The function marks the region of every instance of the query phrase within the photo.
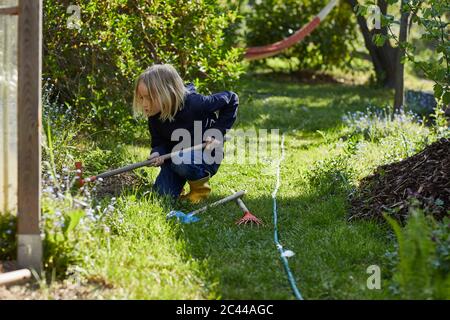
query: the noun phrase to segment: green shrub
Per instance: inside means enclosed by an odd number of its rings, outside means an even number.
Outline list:
[[[386,215],[386,218],[394,230],[398,243],[398,251],[395,255],[397,258],[397,263],[394,269],[392,281],[392,287],[400,298],[409,299],[450,299],[450,259],[449,255],[450,245],[450,231],[449,218],[445,219],[443,223],[439,223],[433,220],[432,216],[425,216],[421,210],[417,209],[411,209],[411,213],[408,219],[406,226],[403,228],[393,219]]]
[[[354,173],[351,167],[349,166],[348,157],[341,155],[323,160],[316,161],[306,175],[311,189],[318,195],[333,195],[350,191],[352,187],[352,180]]]
[[[418,116],[411,112],[395,111],[389,107],[382,109],[371,106],[364,111],[359,111],[352,113],[348,113],[343,117],[343,121],[349,128],[352,134],[362,134],[364,139],[371,142],[379,142],[384,138],[391,136],[398,136],[402,134],[409,136],[425,135],[430,134],[430,131],[425,126],[423,121]]]
[[[413,113],[401,111],[396,112],[390,107],[382,109],[371,106],[364,111],[359,111],[352,113],[347,113],[343,118],[343,122],[347,126],[346,131],[347,142],[345,151],[355,154],[358,148],[362,146],[364,141],[376,145],[382,146],[384,151],[382,157],[384,163],[397,161],[413,155],[437,139],[436,128],[431,128],[426,126],[423,120]]]
[[[322,70],[334,67],[343,67],[349,62],[351,45],[355,38],[355,24],[350,6],[345,2],[341,2],[341,4],[334,8],[327,18],[303,41],[289,48],[277,56],[287,58],[297,57],[299,62],[295,64],[298,69],[307,69]],[[301,27],[310,21],[327,4],[328,0],[315,1],[309,0],[266,0],[262,1],[249,1],[250,8],[245,14],[246,33],[245,35],[248,47],[265,45],[277,42],[291,35]],[[257,65],[265,62],[255,61]]]
[[[54,271],[58,275],[64,275],[67,269],[72,264],[80,263],[81,258],[75,248],[77,242],[82,242],[86,235],[81,232],[78,227],[80,220],[84,217],[84,212],[80,209],[71,209],[68,201],[63,205],[59,204],[58,201],[51,201],[47,198],[43,200],[42,215],[43,230],[45,235],[43,243],[44,253],[44,268],[48,271]]]
[[[67,28],[67,22],[72,13],[66,10],[72,2],[68,0],[60,1],[50,0],[44,2],[44,47],[43,76],[54,88],[53,98],[57,97],[70,112],[72,117],[79,123],[92,123],[99,127],[116,131],[121,126],[132,128],[134,125],[130,107],[135,76],[154,63],[169,63],[174,65],[186,81],[192,81],[203,90],[229,89],[242,71],[240,61],[241,49],[231,48],[230,34],[223,31],[237,18],[234,12],[224,12],[215,0],[183,1],[111,0],[82,0],[76,2],[81,10],[81,27],[77,29]]]
[[[84,125],[64,119],[64,113],[61,117],[51,109],[58,109],[57,103],[44,100],[44,114],[43,121],[44,133],[42,141],[42,159],[44,175],[57,181],[58,176],[67,176],[68,173],[74,170],[76,161],[81,161],[85,172],[85,177],[89,174],[94,174],[114,168],[129,162],[129,156],[124,144],[116,142],[124,139],[116,135],[108,137],[108,133],[101,136],[102,131],[98,131],[88,136],[88,139],[79,132],[84,129]],[[107,138],[102,140],[101,137],[107,137]],[[136,126],[136,131],[140,128]],[[131,137],[136,137],[132,133]],[[129,141],[125,138],[125,142]]]
[[[0,260],[14,260],[16,255],[16,246],[15,231],[17,227],[17,221],[16,216],[10,213],[6,213],[0,212]]]
[[[95,200],[92,195],[96,183],[85,185],[82,189],[75,188],[74,171],[59,172],[48,163],[48,170],[43,175],[43,184],[41,229],[44,234],[43,242],[44,254],[44,268],[46,272],[50,272],[58,277],[63,277],[71,272],[71,267],[82,266],[90,256],[83,248],[91,248],[97,237],[106,235],[107,238],[110,232],[111,218],[121,213],[116,213],[116,198]]]

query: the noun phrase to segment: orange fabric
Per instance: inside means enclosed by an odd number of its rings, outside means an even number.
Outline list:
[[[248,48],[245,54],[245,58],[248,60],[253,60],[260,59],[272,56],[277,54],[289,47],[297,43],[302,40],[314,30],[321,22],[320,18],[317,15],[315,18],[296,32],[291,36],[275,43],[263,46],[254,47]]]

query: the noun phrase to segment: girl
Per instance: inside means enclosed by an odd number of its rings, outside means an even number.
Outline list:
[[[156,157],[151,165],[162,167],[153,188],[161,195],[169,195],[175,198],[179,197],[187,180],[190,187],[190,192],[180,196],[196,204],[206,198],[211,191],[208,181],[217,171],[220,165],[220,161],[205,161],[204,152],[192,152],[188,154],[180,154],[181,159],[161,160],[158,156],[174,151],[173,149],[179,142],[174,140],[178,139],[180,135],[190,137],[189,145],[184,141],[183,148],[193,146],[203,142],[207,142],[206,149],[210,149],[213,140],[224,141],[225,134],[232,126],[236,119],[238,107],[238,97],[234,92],[226,91],[207,96],[199,94],[192,83],[185,84],[173,66],[166,64],[156,64],[149,68],[138,77],[135,85],[133,107],[136,114],[142,114],[148,118],[148,126],[151,137],[151,149],[150,157]],[[217,134],[214,138],[208,136],[203,140],[204,131],[210,129],[216,129]]]

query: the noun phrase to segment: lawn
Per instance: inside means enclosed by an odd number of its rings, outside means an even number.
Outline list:
[[[14,96],[23,94],[23,78],[43,83],[24,87],[42,96],[42,105],[28,127],[20,120],[19,137],[24,137],[24,128],[42,129],[40,142],[33,143],[36,150],[19,147],[19,164],[29,151],[43,161],[34,161],[36,172],[41,171],[41,188],[34,188],[40,200],[33,213],[42,237],[42,273],[33,272],[33,280],[21,286],[0,287],[0,298],[33,299],[266,299],[295,300],[297,287],[304,299],[450,299],[450,193],[447,168],[450,141],[448,65],[443,1],[405,9],[391,3],[386,26],[389,32],[394,10],[401,23],[398,36],[383,34],[372,39],[382,50],[369,45],[363,22],[370,10],[361,5],[356,12],[348,3],[332,9],[326,22],[322,4],[275,1],[268,6],[255,1],[160,1],[149,7],[118,0],[114,1],[85,1],[69,8],[57,1],[45,1],[36,7],[35,17],[44,14],[42,27],[30,28],[41,34],[33,48],[43,48],[41,68],[27,70],[16,64],[16,51],[6,50],[4,65],[11,71],[4,84],[4,101],[19,101],[18,107],[2,113],[15,116],[27,108]],[[161,92],[180,97],[182,82],[193,82],[201,95],[230,89],[239,95],[238,116],[233,128],[258,144],[234,148],[242,139],[231,137],[218,173],[210,181],[213,193],[202,205],[212,203],[240,190],[245,190],[244,204],[263,222],[262,226],[236,224],[243,213],[234,201],[199,213],[200,220],[188,225],[166,217],[172,209],[189,213],[201,206],[159,196],[151,191],[160,168],[145,167],[78,186],[81,161],[84,178],[148,159],[151,142],[146,119],[134,116],[140,107],[147,115],[166,111]],[[20,216],[6,206],[0,218],[0,273],[30,265],[22,264],[24,251],[17,248],[24,227]],[[268,153],[260,152],[262,134],[278,139]],[[17,139],[9,140],[9,121],[3,121],[5,153]],[[394,82],[406,99],[395,99],[392,87],[393,74],[403,75]],[[14,42],[16,30],[3,30],[4,43]],[[9,164],[5,161],[5,195],[9,196]],[[392,55],[403,57],[391,65],[379,64]],[[253,62],[253,50],[264,53],[264,60]],[[160,70],[168,70],[177,85],[161,76]],[[75,29],[69,21],[78,14],[81,18]],[[304,42],[294,47],[290,40],[301,37]],[[294,33],[298,26],[311,19],[312,23]],[[412,11],[415,23],[405,27]],[[19,170],[19,176],[32,176],[28,170]],[[23,41],[18,41],[18,53],[24,51]],[[271,49],[284,47],[282,56]],[[406,46],[398,42],[405,34]],[[170,102],[175,113],[179,104]],[[19,192],[19,206],[25,195]]]
[[[150,299],[294,299],[273,238],[273,205],[271,196],[276,182],[274,166],[278,159],[265,159],[255,164],[223,164],[217,175],[211,180],[213,191],[210,202],[231,194],[232,190],[247,190],[245,201],[250,210],[264,221],[264,226],[236,226],[235,221],[242,215],[234,202],[202,212],[200,222],[188,225],[165,220],[166,213],[173,209],[180,209],[186,212],[197,207],[178,202],[174,204],[154,196],[148,191],[159,170],[152,167],[137,171],[146,181],[125,188],[101,220],[105,230],[92,230],[86,240],[77,242],[77,252],[81,258],[74,269],[86,279],[110,287],[105,297]],[[239,116],[235,127],[243,129],[279,129],[285,136],[285,159],[281,164],[281,185],[277,195],[279,239],[284,248],[291,250],[296,254],[288,260],[299,289],[306,299],[364,299],[390,296],[388,288],[369,290],[366,286],[369,265],[378,265],[382,270],[387,270],[385,254],[393,248],[394,242],[388,227],[368,221],[348,222],[348,197],[353,181],[335,181],[326,164],[342,155],[349,128],[342,120],[345,113],[365,110],[368,105],[385,106],[392,97],[384,90],[334,84],[311,85],[270,80],[245,78],[241,87]],[[381,144],[368,142],[365,147],[353,154],[350,162],[342,166],[342,175],[350,166],[357,177],[367,175],[378,165],[388,160],[385,156],[390,150]],[[143,160],[148,155],[149,147],[145,142],[137,142],[119,147],[128,162]],[[119,142],[106,135],[96,139],[96,146],[113,149]],[[104,208],[111,200],[107,197],[100,201]],[[91,156],[85,164],[95,160]]]

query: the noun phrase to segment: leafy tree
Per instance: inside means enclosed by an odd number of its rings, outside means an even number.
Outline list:
[[[366,17],[368,10],[368,5],[375,4],[374,2],[364,5],[363,5],[357,0],[346,0],[355,10],[358,25],[363,36],[365,45],[370,54],[376,77],[377,82],[383,86],[389,88],[394,88],[395,84],[396,63],[398,48],[392,46],[389,41],[384,41],[383,43],[374,41],[375,40],[387,38],[388,30],[386,26],[382,25],[380,29],[373,28],[375,29],[370,30]],[[379,0],[375,3],[380,9],[381,15],[387,15],[388,2],[384,0]]]
[[[375,4],[373,1],[363,5],[356,0],[347,0],[354,7],[358,15],[358,23],[363,34],[366,46],[372,57],[372,61],[379,80],[387,86],[397,89],[394,106],[399,109],[403,104],[403,64],[407,61],[412,62],[416,68],[420,69],[427,78],[435,82],[434,91],[436,99],[446,105],[450,104],[450,72],[449,61],[450,53],[448,12],[450,12],[450,3],[446,0],[432,0],[426,2],[422,0],[378,0],[377,4],[381,10],[381,29],[369,31],[365,17],[368,11],[368,5]],[[423,30],[421,39],[432,42],[435,46],[436,56],[422,60],[418,60],[416,46],[407,38],[408,30],[413,23],[417,23]],[[396,21],[394,16],[387,14],[387,6],[398,3],[400,8],[400,21]],[[397,36],[391,27],[395,24],[400,24],[400,32]],[[391,46],[391,41],[397,46]]]
[[[135,77],[153,63],[169,63],[174,65],[186,81],[192,81],[205,92],[232,87],[243,70],[240,62],[242,49],[232,47],[233,41],[225,31],[236,19],[236,14],[219,6],[217,0],[199,0],[195,1],[183,0],[81,0],[77,2],[81,13],[81,24],[79,29],[67,27],[67,23],[73,12],[66,12],[72,1],[49,0],[44,2],[44,50],[43,75],[55,88],[60,100],[68,103],[72,106],[71,113],[75,120],[91,121],[96,125],[112,129],[125,119],[132,119],[130,109],[124,106],[131,105],[132,91]]]

